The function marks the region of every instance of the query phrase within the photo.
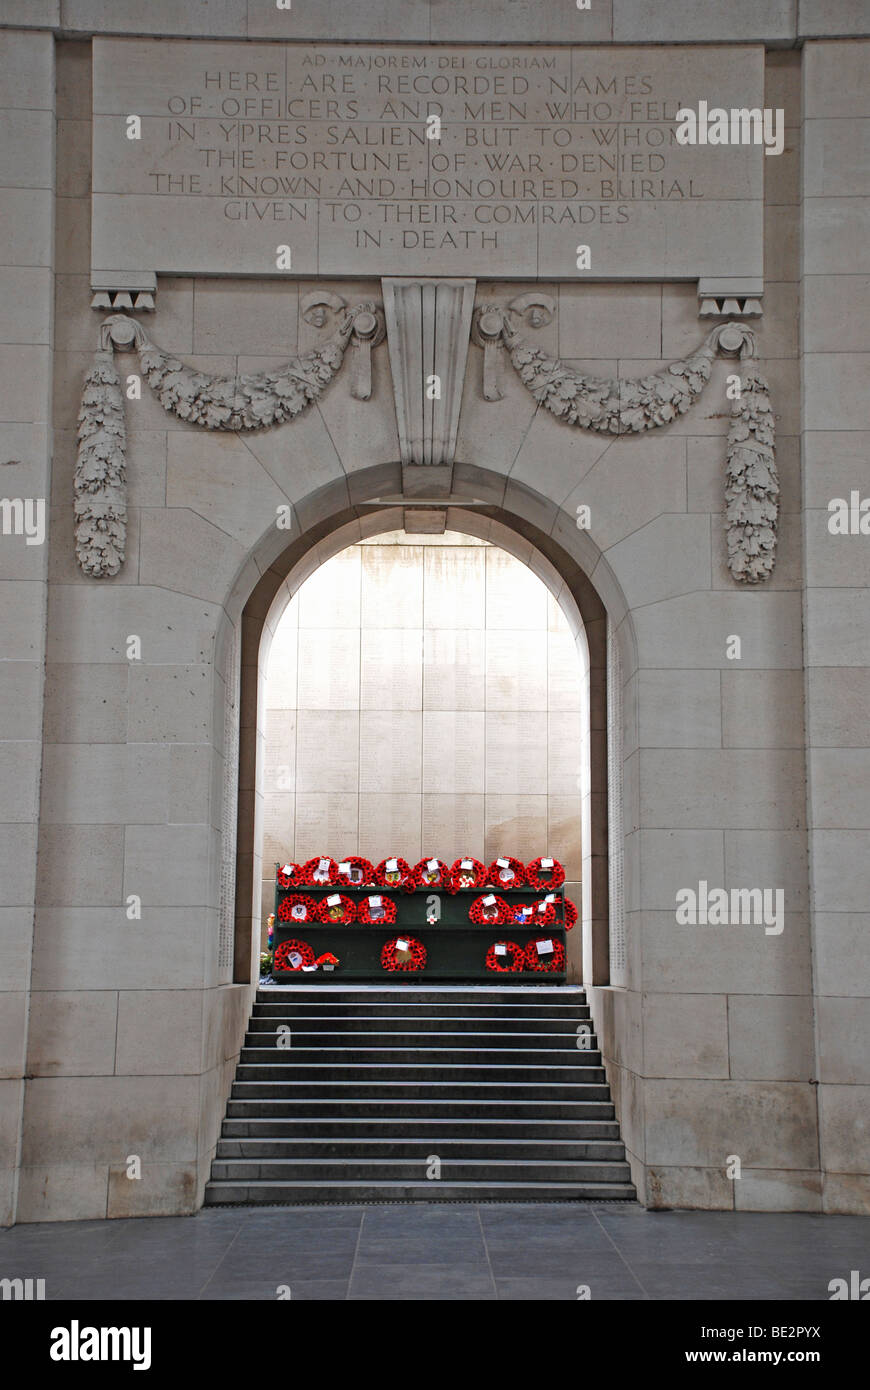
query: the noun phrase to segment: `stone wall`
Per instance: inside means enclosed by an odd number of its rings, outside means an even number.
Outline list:
[[[374,349],[372,399],[353,398],[346,371],[298,421],[243,437],[207,432],[166,413],[150,391],[127,403],[130,499],[127,562],[117,578],[92,581],[76,567],[71,506],[76,413],[99,322],[89,305],[89,32],[212,37],[547,40],[581,42],[765,42],[768,104],[786,109],[787,150],[765,164],[765,295],[758,339],[775,409],[782,498],[776,571],[762,586],[738,587],[727,568],[722,519],[728,361],[717,360],[703,398],[679,421],[643,436],[612,437],[570,429],[543,409],[509,368],[501,402],[483,399],[483,349],[469,347],[450,499],[455,528],[510,548],[556,591],[605,607],[619,639],[623,684],[626,984],[611,987],[593,915],[606,896],[606,780],[598,740],[591,738],[584,853],[584,969],[638,1191],[650,1205],[831,1210],[868,1210],[865,932],[867,581],[861,538],[830,536],[827,502],[860,487],[867,431],[866,240],[867,44],[846,37],[866,30],[865,6],[845,0],[735,4],[598,5],[589,24],[574,7],[441,2],[307,10],[221,0],[196,8],[80,0],[3,1],[0,32],[4,199],[0,380],[6,494],[51,496],[49,547],[2,540],[4,732],[2,1049],[0,1128],[4,1214],[24,1221],[193,1210],[200,1199],[248,1011],[260,862],[252,853],[239,860],[236,962],[221,953],[221,905],[236,686],[249,693],[265,672],[257,606],[262,584],[292,548],[295,586],[341,545],[401,526],[403,498],[396,410],[386,345]],[[161,346],[203,369],[233,373],[277,364],[328,336],[299,312],[312,281],[190,277],[161,277],[148,331]],[[557,303],[553,322],[534,331],[535,341],[595,376],[636,376],[689,353],[704,336],[695,283],[538,283]],[[712,887],[784,887],[785,930],[678,925],[675,894],[704,881]],[[263,720],[242,701],[238,822],[262,825]],[[591,731],[602,730],[600,612],[587,627],[592,659]],[[533,284],[477,282],[476,304],[502,306]],[[382,298],[378,281],[328,282],[350,304]],[[290,503],[293,529],[277,533],[275,508]],[[142,1180],[125,1177],[129,1154],[142,1157]],[[577,505],[591,506],[591,530],[577,530]],[[136,356],[117,354],[122,378],[138,369]],[[726,1177],[729,1156],[741,1158],[741,1180]]]
[[[870,977],[867,867],[870,838],[868,801],[870,670],[867,611],[870,576],[866,534],[831,534],[830,502],[868,496],[868,443],[870,439],[870,254],[867,247],[870,192],[866,154],[870,130],[870,43],[809,43],[804,50],[804,92],[801,291],[803,478],[804,634],[808,760],[807,791],[821,1153],[828,1209],[866,1211],[867,1205],[870,1135],[866,1119],[870,1094]]]

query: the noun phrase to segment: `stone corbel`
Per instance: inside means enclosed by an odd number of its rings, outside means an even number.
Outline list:
[[[152,271],[129,272],[105,272],[93,271],[91,278],[92,299],[90,307],[104,312],[108,309],[125,312],[154,311],[157,288],[157,275]]]
[[[699,317],[724,319],[758,317],[762,316],[763,280],[759,278],[718,278],[709,277],[698,280]]]

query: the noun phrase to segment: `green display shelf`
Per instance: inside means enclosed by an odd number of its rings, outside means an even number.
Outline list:
[[[411,893],[370,887],[328,886],[281,889],[276,880],[274,946],[292,937],[309,943],[316,957],[328,951],[338,957],[340,964],[334,971],[272,971],[275,983],[293,985],[332,984],[347,980],[416,985],[434,980],[459,983],[472,981],[490,984],[552,984],[566,981],[566,970],[495,972],[486,969],[485,960],[489,946],[498,941],[512,941],[524,948],[532,938],[544,936],[565,945],[564,898],[563,890],[503,889],[486,888],[460,889],[454,894],[423,889]],[[319,901],[338,891],[355,901],[375,893],[396,904],[395,923],[329,924],[279,921],[277,914],[282,898],[301,892]],[[517,923],[477,925],[469,920],[468,911],[474,899],[491,892],[511,903],[542,902],[550,891],[555,894],[556,921],[541,927]],[[425,946],[427,953],[426,969],[414,971],[386,971],[379,960],[385,943],[401,933],[413,937]],[[434,923],[427,922],[427,907],[433,897],[438,898],[439,916]]]

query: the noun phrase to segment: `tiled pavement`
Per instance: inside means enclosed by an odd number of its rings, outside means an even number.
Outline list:
[[[293,1300],[577,1300],[580,1285],[587,1285],[592,1300],[829,1300],[828,1282],[855,1269],[870,1275],[870,1217],[835,1215],[646,1211],[635,1204],[483,1205],[411,1205],[299,1208],[210,1208],[194,1216],[26,1225],[0,1231],[0,1277],[45,1278],[47,1299],[276,1300],[279,1286],[288,1286]]]

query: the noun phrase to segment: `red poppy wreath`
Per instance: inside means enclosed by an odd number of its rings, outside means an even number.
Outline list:
[[[276,875],[277,886],[282,889],[286,889],[298,885],[299,866],[291,861],[278,868]]]
[[[564,923],[566,931],[570,931],[575,925],[578,919],[578,910],[575,904],[570,899],[564,898]]]
[[[337,882],[353,887],[362,887],[371,885],[375,883],[375,870],[371,862],[361,856],[351,855],[338,862],[338,871]]]
[[[560,887],[565,879],[565,872],[559,861],[552,858],[540,857],[530,862],[526,867],[526,881],[534,889],[545,892]]]
[[[279,944],[275,951],[273,961],[273,970],[296,971],[301,971],[304,966],[314,965],[315,961],[314,952],[308,943],[294,939],[289,939]]]
[[[503,920],[523,926],[527,926],[532,925],[535,904],[531,903],[511,902],[508,909],[508,916]]]
[[[525,952],[526,958],[526,970],[538,972],[559,971],[564,967],[565,955],[564,948],[561,942],[555,939],[539,937],[533,938],[527,943]],[[541,955],[537,948],[539,944],[548,944],[552,946],[552,951]]]
[[[412,871],[415,888],[420,889],[448,888],[450,884],[450,871],[444,862],[434,858],[423,858],[417,863]]]
[[[493,861],[487,872],[487,882],[503,889],[513,889],[521,887],[525,882],[525,871],[524,866],[520,860],[511,856],[504,856]]]
[[[469,919],[477,925],[485,925],[500,924],[510,919],[510,908],[504,899],[490,893],[482,896],[474,900],[469,909]]]
[[[327,886],[335,883],[338,875],[338,866],[335,860],[327,856],[316,856],[306,862],[299,872],[298,883],[309,886]]]
[[[426,950],[422,943],[410,937],[392,939],[386,943],[381,952],[381,966],[389,972],[400,971],[416,971],[425,969],[427,954]]]
[[[454,889],[482,887],[486,883],[487,872],[486,867],[478,860],[471,857],[463,857],[455,861],[450,872],[451,882]]]
[[[556,911],[554,903],[544,900],[539,901],[532,905],[532,912],[530,918],[530,925],[534,925],[537,928],[556,922]]]
[[[407,862],[402,858],[395,857],[382,860],[375,869],[375,879],[379,886],[394,889],[403,888],[407,891],[413,891],[415,886],[412,870]]]
[[[277,912],[278,919],[283,922],[310,922],[317,919],[317,904],[314,899],[304,894],[292,893],[280,899]]]
[[[317,909],[318,920],[325,924],[341,924],[348,925],[356,920],[356,907],[352,899],[341,893],[327,894],[320,902]]]
[[[486,969],[498,973],[520,972],[524,970],[526,965],[526,957],[524,949],[516,943],[511,941],[501,941],[493,944],[487,952],[485,960]]]
[[[357,921],[370,925],[391,924],[396,921],[397,910],[395,902],[391,899],[379,894],[374,894],[361,898],[357,905]]]

